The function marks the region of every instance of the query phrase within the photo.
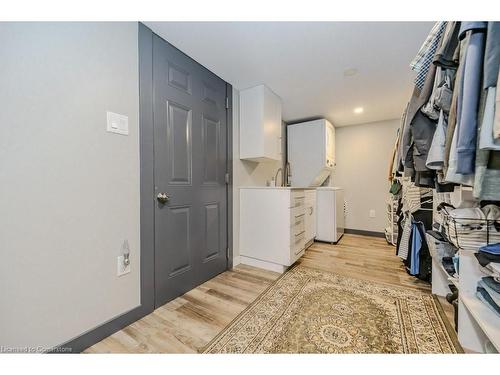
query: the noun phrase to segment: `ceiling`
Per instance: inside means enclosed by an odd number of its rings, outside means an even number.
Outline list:
[[[343,126],[399,118],[411,94],[414,74],[408,66],[432,27],[433,22],[145,22],[152,30],[191,57],[240,90],[264,83],[283,99],[283,121],[291,121],[316,117],[325,117],[336,126]],[[363,107],[363,113],[354,114],[354,108]]]

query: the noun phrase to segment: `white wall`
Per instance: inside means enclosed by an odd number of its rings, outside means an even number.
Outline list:
[[[233,87],[233,262],[236,266],[239,262],[239,216],[240,212],[239,207],[239,191],[240,187],[249,186],[265,186],[267,181],[274,177],[278,168],[282,167],[282,161],[268,162],[258,163],[239,159],[239,91]],[[282,152],[285,148],[284,129],[282,129]],[[277,177],[280,179],[281,174]]]
[[[347,207],[346,228],[370,231],[382,232],[388,224],[385,203],[389,189],[388,174],[389,164],[400,120],[396,119],[372,123],[336,128],[336,159],[337,165],[329,185],[344,187]],[[375,209],[376,217],[370,219],[369,214],[370,209]]]
[[[53,346],[71,339],[139,305],[140,301],[139,260],[139,153],[138,118],[138,23],[0,23],[0,346]],[[130,136],[124,136],[105,132],[106,109],[129,116]],[[130,243],[132,273],[120,278],[116,276],[116,259],[126,238]]]

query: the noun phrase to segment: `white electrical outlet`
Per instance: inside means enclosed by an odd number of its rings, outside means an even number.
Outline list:
[[[117,257],[117,276],[122,276],[131,272],[131,268],[130,264],[126,265],[125,264],[123,255],[121,255]]]
[[[369,212],[369,217],[371,218],[375,218],[376,216],[375,210],[373,209],[372,208]]]

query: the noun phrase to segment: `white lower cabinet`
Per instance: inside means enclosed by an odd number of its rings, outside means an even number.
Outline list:
[[[307,207],[311,204],[312,197],[308,194],[310,190],[278,187],[253,187],[240,189],[240,238],[239,242],[241,263],[279,272],[283,272],[305,253],[306,244],[313,239],[315,229],[310,217],[315,217]]]
[[[313,242],[316,235],[316,190],[310,189],[312,190],[305,190],[305,236],[306,246]]]

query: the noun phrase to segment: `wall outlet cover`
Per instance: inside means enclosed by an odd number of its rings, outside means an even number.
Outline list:
[[[125,135],[129,135],[128,117],[123,115],[107,111],[107,126],[106,130],[109,132]]]
[[[131,269],[131,267],[129,263],[127,266],[125,266],[124,261],[124,257],[125,256],[121,255],[117,257],[117,275],[118,277],[130,273]]]
[[[376,216],[375,210],[371,209],[369,212],[369,217],[371,218],[375,218]]]

